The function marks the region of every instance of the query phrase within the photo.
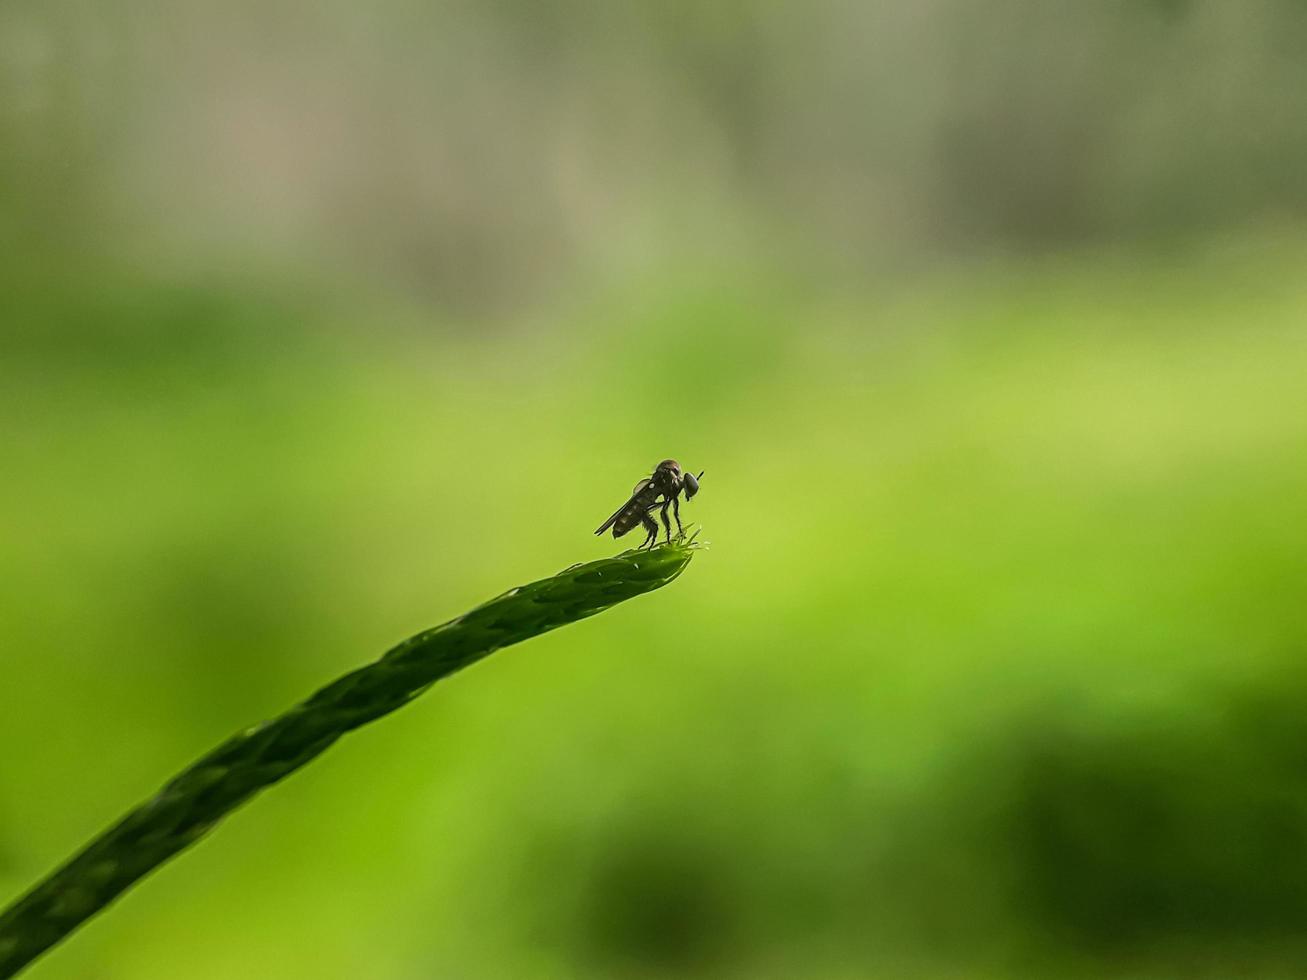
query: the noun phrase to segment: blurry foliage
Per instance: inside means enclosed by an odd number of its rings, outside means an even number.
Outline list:
[[[1302,707],[1307,691],[1296,682],[1247,694],[1223,693],[1213,701],[1200,695],[1182,705],[1114,718],[1097,715],[1097,730],[1048,720],[1033,729],[1012,761],[1015,781],[1002,843],[1010,852],[1024,913],[1047,924],[1050,936],[1068,937],[1082,947],[1111,953],[1161,947],[1165,942],[1296,941],[1307,921],[1307,728]]]
[[[464,314],[516,310],[587,293],[597,276],[622,278],[659,256],[753,255],[853,275],[918,256],[1222,231],[1302,217],[1307,206],[1307,68],[1297,55],[1307,41],[1307,8],[1294,0],[1081,3],[1002,0],[979,7],[954,0],[907,4],[662,3],[549,2],[326,5],[307,18],[277,5],[158,9],[136,0],[113,11],[71,0],[58,4],[14,3],[0,15],[0,230],[14,251],[50,244],[148,266],[249,265],[266,256],[401,290]]]
[[[1307,639],[1299,500],[1306,489],[1300,244],[1253,237],[1236,246],[1162,255],[1132,250],[926,277],[862,295],[820,293],[780,275],[656,277],[561,323],[476,335],[409,332],[415,311],[355,293],[340,306],[253,284],[148,285],[103,272],[70,291],[29,287],[1,374],[4,539],[0,575],[12,600],[0,625],[9,682],[0,693],[3,884],[13,893],[234,724],[275,711],[363,645],[395,637],[515,574],[612,545],[588,535],[645,461],[671,453],[709,472],[691,511],[714,546],[691,588],[670,591],[664,604],[479,667],[388,724],[359,734],[144,886],[33,971],[34,978],[86,975],[110,963],[135,975],[231,976],[255,962],[287,975],[672,976],[999,975],[1035,962],[1038,973],[1181,975],[1195,956],[1230,970],[1255,963],[1290,974],[1305,961],[1293,932],[1302,854],[1293,661]],[[340,324],[385,323],[366,344]]]

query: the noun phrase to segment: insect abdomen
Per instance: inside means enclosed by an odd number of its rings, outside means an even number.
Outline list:
[[[614,538],[620,537],[642,523],[642,516],[649,510],[651,503],[649,499],[642,495],[635,498],[624,508],[615,521],[613,527],[613,534]]]

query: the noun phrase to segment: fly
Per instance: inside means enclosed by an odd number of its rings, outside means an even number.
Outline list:
[[[600,535],[611,527],[614,538],[619,538],[640,524],[648,534],[641,547],[656,545],[658,527],[651,512],[661,505],[660,515],[668,543],[672,540],[668,512],[671,507],[680,534],[685,534],[679,515],[679,495],[684,492],[687,502],[698,492],[703,472],[696,476],[683,472],[677,461],[668,459],[659,463],[650,477],[637,483],[628,501],[597,529],[595,534]]]

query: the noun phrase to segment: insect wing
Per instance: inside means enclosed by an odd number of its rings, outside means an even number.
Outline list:
[[[605,521],[595,532],[596,535],[602,534],[612,526],[616,521],[631,505],[635,500],[652,482],[650,479],[645,479],[636,484],[631,495],[626,502]]]

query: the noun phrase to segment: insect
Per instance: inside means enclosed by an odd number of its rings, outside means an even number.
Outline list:
[[[669,544],[671,540],[670,522],[667,509],[672,508],[679,532],[684,533],[679,514],[679,494],[684,491],[687,503],[698,491],[703,472],[696,476],[683,472],[675,460],[667,459],[658,464],[651,476],[636,484],[628,501],[597,529],[595,535],[601,535],[611,527],[614,538],[620,538],[640,523],[648,535],[640,547],[653,546],[657,540],[658,526],[651,515],[662,497],[660,515]]]

